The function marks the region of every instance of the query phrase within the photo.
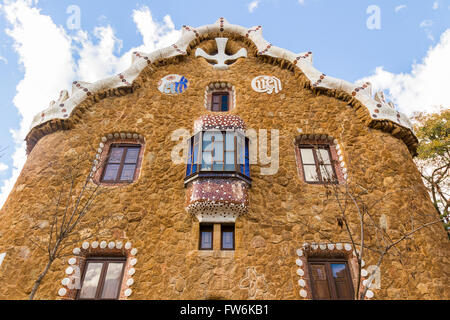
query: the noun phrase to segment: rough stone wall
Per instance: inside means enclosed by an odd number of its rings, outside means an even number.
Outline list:
[[[115,217],[93,240],[102,241],[131,241],[139,251],[131,299],[201,299],[214,298],[237,299],[300,299],[295,251],[306,242],[326,242],[325,235],[336,242],[349,242],[348,236],[333,218],[336,205],[324,203],[324,186],[305,184],[298,175],[293,141],[301,128],[303,133],[328,134],[341,142],[350,180],[372,188],[366,198],[369,202],[385,197],[375,214],[377,218],[383,214],[387,217],[388,233],[394,238],[411,229],[411,211],[418,215],[433,214],[433,208],[408,149],[402,141],[384,132],[368,128],[356,110],[341,100],[303,88],[300,77],[285,69],[266,63],[252,56],[238,61],[226,71],[216,71],[204,59],[196,59],[191,55],[179,62],[158,67],[154,72],[144,72],[137,81],[141,86],[131,93],[120,97],[109,97],[93,104],[71,130],[55,132],[42,138],[33,149],[13,190],[0,212],[0,252],[8,252],[0,270],[0,299],[26,299],[34,281],[45,266],[46,256],[29,241],[30,235],[43,236],[48,233],[47,222],[33,219],[33,213],[47,210],[55,199],[60,186],[67,185],[62,175],[62,165],[73,165],[77,155],[88,155],[80,171],[87,176],[101,138],[111,132],[135,132],[145,136],[144,158],[139,179],[130,185],[106,188],[106,193],[99,196],[86,219],[93,222],[101,214],[109,213]],[[236,251],[198,251],[198,224],[185,210],[184,165],[173,165],[170,152],[177,143],[171,140],[172,131],[182,128],[192,131],[194,120],[208,112],[204,107],[205,88],[211,81],[225,81],[234,85],[236,90],[236,107],[229,113],[238,115],[245,121],[248,128],[280,131],[280,167],[276,175],[260,175],[261,165],[252,165],[249,212],[236,220]],[[382,265],[381,289],[375,292],[375,299],[449,299],[449,242],[441,225],[434,225],[419,232],[398,246],[402,256],[388,254]],[[81,241],[66,250],[68,256],[56,260],[37,293],[37,299],[56,299],[72,249],[81,245]],[[172,96],[161,94],[157,88],[158,80],[169,74],[181,74],[189,79],[189,88],[183,94]],[[261,75],[272,75],[282,80],[283,91],[270,95],[253,91],[250,84],[253,78]],[[366,265],[376,264],[376,257],[365,256]],[[366,241],[376,242],[376,235],[368,233]],[[304,226],[305,221],[322,234]],[[90,230],[79,230],[80,238]],[[351,226],[358,228],[354,220]]]

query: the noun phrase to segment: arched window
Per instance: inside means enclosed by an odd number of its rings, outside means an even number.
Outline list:
[[[220,177],[227,177],[234,176],[250,182],[249,142],[249,138],[245,137],[244,133],[238,130],[206,130],[196,134],[190,139],[185,183],[190,181],[197,176]]]

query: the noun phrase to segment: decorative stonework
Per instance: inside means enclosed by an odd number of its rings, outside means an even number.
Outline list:
[[[233,110],[236,106],[236,92],[235,88],[231,83],[227,82],[219,81],[214,81],[216,82],[211,82],[205,89],[204,101],[204,105],[205,109],[210,110],[211,110],[212,100],[212,94],[215,92],[228,92],[229,94],[230,101],[229,102],[229,111]]]
[[[158,90],[162,93],[171,95],[175,95],[183,93],[184,91],[188,89],[188,79],[183,76],[175,74],[170,74],[172,75],[168,75],[161,79],[158,83]]]
[[[319,244],[315,243],[304,243],[302,248],[297,249],[296,253],[298,257],[295,264],[299,267],[297,270],[297,275],[301,278],[297,281],[300,288],[299,294],[301,298],[309,300],[313,299],[311,289],[311,281],[308,266],[308,257],[334,257],[338,256],[347,258],[354,289],[357,287],[358,275],[358,262],[356,254],[351,244],[347,243],[323,243]],[[374,287],[371,283],[367,269],[361,269],[361,279],[360,292],[365,291],[365,286],[369,285],[370,289],[366,293],[365,299],[371,299],[374,295],[373,291]],[[362,260],[362,267],[366,266],[364,260]]]
[[[273,93],[277,94],[278,93],[282,90],[282,85],[281,80],[273,76],[260,76],[256,77],[252,80],[251,85],[254,91],[260,93],[265,93],[269,94],[269,95]]]
[[[120,289],[119,300],[125,300],[133,293],[131,288],[134,283],[133,275],[136,273],[135,266],[138,261],[136,257],[138,250],[132,247],[131,241],[124,244],[120,241],[102,241],[100,242],[96,241],[90,242],[86,241],[82,243],[81,248],[78,247],[73,249],[74,257],[68,259],[68,266],[65,270],[66,276],[60,283],[64,286],[58,290],[58,296],[65,300],[72,300],[76,299],[77,292],[81,285],[81,278],[87,258],[94,256],[97,257],[126,257],[127,259]]]
[[[247,51],[245,48],[241,48],[238,52],[233,55],[229,56],[225,52],[226,45],[228,41],[228,38],[217,38],[215,39],[217,46],[217,55],[210,55],[206,53],[203,49],[197,48],[195,55],[197,57],[202,57],[208,60],[217,62],[214,65],[214,69],[221,70],[226,70],[230,67],[225,63],[228,61],[234,61],[240,58],[247,58]],[[223,19],[222,21],[222,27],[223,25]]]
[[[239,284],[239,288],[243,290],[248,290],[248,299],[256,299],[260,298],[267,293],[268,289],[268,285],[266,281],[265,276],[257,273],[255,267],[248,267],[245,276],[240,280]]]
[[[107,186],[113,186],[120,185],[129,184],[129,182],[124,183],[106,184],[101,183],[101,177],[105,163],[107,159],[111,144],[118,144],[122,143],[137,144],[141,145],[141,148],[135,175],[136,181],[139,176],[142,165],[142,160],[144,152],[145,143],[145,139],[143,135],[137,133],[127,132],[116,132],[114,133],[110,133],[102,137],[97,149],[97,150],[91,171],[91,175],[92,179],[95,183],[100,184]]]

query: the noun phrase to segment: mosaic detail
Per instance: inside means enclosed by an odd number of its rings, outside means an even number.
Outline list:
[[[322,73],[319,78],[319,79],[314,82],[312,86],[314,87],[318,87],[323,80],[325,79],[326,75],[327,74]]]
[[[172,95],[180,94],[187,90],[188,86],[188,79],[183,76],[175,74],[170,74],[172,75],[168,75],[161,79],[158,83],[158,90],[162,93]]]
[[[58,290],[58,296],[65,300],[72,300],[76,298],[77,290],[80,289],[81,283],[82,270],[85,264],[86,258],[93,256],[97,257],[108,256],[123,256],[127,257],[124,273],[120,290],[119,300],[127,299],[132,293],[131,287],[134,283],[134,279],[131,277],[136,273],[135,266],[138,261],[136,257],[138,249],[132,247],[131,241],[124,244],[120,241],[102,241],[100,242],[96,241],[90,242],[86,241],[82,243],[81,248],[78,247],[73,249],[74,257],[68,259],[68,266],[65,270],[66,276],[60,283],[64,286]]]
[[[351,96],[356,96],[356,95],[360,90],[364,90],[372,85],[368,82],[367,82],[362,85],[363,86],[357,87],[353,90],[351,94],[353,95]]]
[[[282,88],[281,80],[273,76],[258,76],[253,79],[251,83],[253,90],[259,93],[265,93],[269,94],[281,92]]]
[[[311,287],[309,289],[309,283],[307,265],[307,257],[310,255],[314,255],[318,253],[322,256],[335,256],[337,253],[347,257],[353,284],[359,275],[353,271],[358,269],[356,252],[352,250],[352,245],[348,243],[330,243],[326,244],[308,243],[304,243],[302,248],[297,249],[296,253],[298,257],[295,264],[299,267],[297,270],[297,275],[301,278],[297,281],[300,288],[299,294],[302,299],[312,299]],[[370,289],[366,293],[366,299],[372,299],[375,293],[371,290],[372,286],[370,283],[369,274],[366,269],[361,269],[361,286],[360,291],[364,290],[367,285]],[[366,266],[364,260],[362,260],[362,267]]]
[[[214,129],[220,130],[233,129],[240,129],[245,130],[246,126],[243,120],[239,117],[235,115],[204,115],[194,122],[194,132],[196,133],[203,130]]]
[[[198,32],[195,28],[184,25],[182,26],[183,30],[185,30],[189,32],[193,32],[194,33],[196,38],[197,38],[199,37],[199,33]]]
[[[202,49],[198,47],[195,53],[195,57],[202,57],[208,60],[215,61],[214,69],[222,70],[226,70],[230,67],[224,62],[230,61],[234,61],[240,58],[247,58],[247,51],[245,48],[241,48],[238,52],[233,55],[227,55],[225,52],[226,45],[228,41],[228,38],[216,38],[215,40],[217,45],[217,49],[218,53],[215,55],[209,55]]]
[[[187,198],[186,211],[191,214],[197,217],[199,222],[235,222],[237,217],[246,213],[248,209],[248,188],[246,183],[238,180],[212,179],[200,179],[192,182],[187,189]]]
[[[250,29],[248,30],[245,36],[248,38],[252,32],[256,32],[262,29],[262,26],[257,26],[256,28]]]
[[[293,62],[294,65],[296,65],[300,59],[307,59],[307,58],[312,56],[312,52],[307,52],[306,54],[298,56],[298,58],[297,56]]]
[[[133,55],[144,60],[147,64],[151,64],[151,63],[150,59],[146,55],[138,53],[139,52],[133,52]]]

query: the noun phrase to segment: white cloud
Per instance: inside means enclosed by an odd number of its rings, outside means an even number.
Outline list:
[[[431,26],[433,25],[433,21],[428,19],[429,20],[425,20],[421,22],[419,26],[422,28],[432,27]]]
[[[360,80],[371,82],[375,91],[383,90],[387,90],[389,98],[398,106],[399,110],[407,114],[417,111],[433,112],[438,110],[439,106],[450,107],[450,91],[447,86],[450,81],[450,42],[450,29],[447,29],[441,36],[439,43],[435,47],[430,47],[425,58],[419,63],[413,63],[411,73],[403,73],[395,74],[385,70],[383,67],[377,67],[373,75]]]
[[[23,140],[28,132],[33,116],[47,107],[51,100],[56,99],[59,95],[60,90],[71,88],[72,81],[77,80],[93,82],[103,78],[123,71],[131,65],[131,52],[135,51],[150,52],[160,48],[168,46],[176,42],[181,34],[181,30],[176,30],[170,16],[165,16],[162,22],[154,21],[149,8],[144,6],[138,10],[133,10],[133,19],[139,32],[143,39],[143,44],[137,48],[133,48],[121,55],[122,41],[115,36],[113,29],[109,26],[95,28],[93,37],[98,41],[93,41],[88,32],[81,30],[75,35],[69,36],[63,27],[56,25],[50,17],[41,13],[39,9],[35,7],[37,0],[24,0],[10,1],[6,0],[0,10],[10,25],[5,31],[12,39],[24,76],[16,88],[17,92],[13,102],[22,118],[20,128],[10,131],[17,146],[12,156],[13,162],[12,176],[4,181],[0,189],[0,207],[2,206],[19,175],[26,160],[25,145]],[[76,53],[79,57],[78,61],[74,58]]]
[[[396,7],[394,8],[396,9],[394,9],[396,13],[403,9],[407,8],[407,6],[405,5],[400,5]]]
[[[0,163],[0,173],[7,170],[9,167],[5,164],[1,162]]]
[[[434,9],[432,10],[437,10],[439,7],[439,1],[435,1],[433,4],[432,8]]]
[[[299,4],[304,5],[305,4],[305,0],[298,0]]]
[[[6,64],[8,64],[8,61],[5,57],[1,56],[0,57],[0,61],[1,61]]]
[[[251,2],[248,5],[248,9],[250,13],[254,13],[252,12],[259,6],[260,0],[255,0]]]
[[[427,38],[433,41],[435,40],[431,30],[431,26],[432,27],[434,23],[433,21],[428,19],[421,22],[419,26],[424,29],[427,35]]]

